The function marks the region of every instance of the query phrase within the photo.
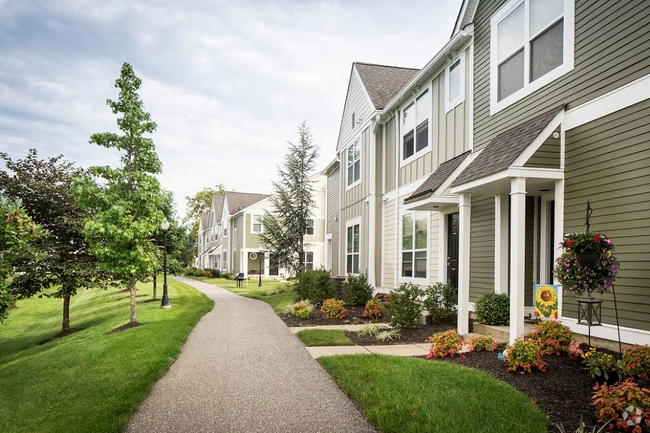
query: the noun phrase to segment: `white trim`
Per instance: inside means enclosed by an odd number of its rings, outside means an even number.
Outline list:
[[[254,230],[255,221],[255,217],[259,216],[263,218],[263,214],[257,213],[252,213],[248,215],[252,216],[251,217],[251,223],[250,232],[253,234],[259,234],[263,233],[263,223],[261,220],[260,223],[261,228],[259,232]]]
[[[554,193],[555,199],[555,212],[554,219],[555,217],[554,230],[554,244],[556,247],[554,253],[554,261],[555,263],[563,251],[561,245],[564,235],[564,180],[555,180],[555,189]],[[558,316],[562,316],[563,310],[563,289],[558,290]],[[559,282],[554,275],[554,283],[559,285]]]
[[[435,211],[442,211],[436,208],[442,205],[459,205],[459,199],[458,195],[433,195],[427,198],[403,205],[407,211],[418,211],[422,210]]]
[[[343,152],[345,156],[345,192],[347,192],[356,186],[361,184],[363,169],[363,146],[362,133],[359,133],[355,138],[350,144],[350,145],[343,149],[342,153]],[[348,171],[349,165],[348,154],[350,148],[356,145],[357,143],[359,147],[359,178],[352,183],[348,185]]]
[[[468,48],[469,64],[468,89],[468,100],[466,114],[468,125],[468,134],[469,150],[473,153],[474,135],[474,66],[474,45],[473,39]]]
[[[628,107],[650,98],[650,74],[649,74],[596,98],[593,99],[577,107],[567,111],[565,125],[565,129],[569,130]]]
[[[344,264],[345,276],[350,274],[355,275],[359,275],[348,272],[347,265],[347,254],[359,254],[359,274],[361,271],[361,262],[362,240],[362,217],[356,217],[346,221],[345,230],[345,237],[344,252],[345,250],[344,259]],[[348,253],[347,247],[348,243],[347,234],[349,227],[356,226],[354,225],[359,225],[359,253]],[[353,251],[354,249],[354,239],[353,241]]]
[[[564,172],[560,169],[540,168],[518,167],[512,167],[500,172],[463,184],[451,188],[451,194],[457,194],[471,190],[475,188],[489,184],[493,182],[505,179],[521,177],[522,178],[534,178],[554,180],[564,179]]]
[[[459,209],[459,270],[457,321],[457,327],[459,335],[466,335],[469,331],[469,300],[470,268],[470,247],[471,213],[471,198],[469,193],[462,193],[460,196]]]
[[[551,135],[561,124],[564,119],[564,110],[560,110],[546,126],[510,166],[513,167],[523,167],[526,163],[537,151]]]
[[[453,208],[449,208],[438,212],[439,218],[438,231],[439,229],[439,238],[438,275],[438,282],[446,283],[448,279],[447,273],[448,269],[447,259],[448,255],[448,215],[460,212],[457,206]]]
[[[376,129],[377,123],[375,118],[370,129],[370,150],[369,148],[370,164],[370,183],[368,187],[370,196],[368,224],[369,226],[369,243],[367,264],[368,274],[368,282],[371,286],[375,286],[376,268],[376,255],[375,251],[376,243],[376,202],[377,198],[376,193]]]
[[[515,178],[511,180],[511,218],[510,225],[511,229],[510,244],[510,312],[509,341],[511,345],[515,340],[523,336],[525,332],[524,324],[525,306],[525,238],[526,226],[525,222],[526,216],[526,178]]]
[[[411,194],[417,190],[428,177],[429,176],[423,176],[415,181],[400,187],[400,186],[387,193],[382,196],[383,199],[390,200],[403,197]]]
[[[650,332],[645,330],[631,328],[620,326],[621,336],[622,343],[630,344],[650,345]],[[618,341],[618,335],[616,325],[607,324],[603,323],[601,326],[591,327],[591,336],[612,341]],[[585,325],[578,324],[576,319],[562,316],[560,315],[559,319],[564,324],[570,327],[572,331],[578,334],[584,335],[588,335],[588,327]]]
[[[332,233],[326,233],[325,238],[325,255],[326,269],[331,272],[333,267],[333,240]],[[329,246],[329,251],[328,249]]]
[[[495,195],[495,253],[494,276],[494,289],[495,293],[508,293],[508,256],[509,250],[508,246],[509,238],[509,204],[508,195],[505,194]]]
[[[461,103],[465,101],[465,61],[466,51],[463,51],[446,66],[445,71],[445,84],[444,88],[445,108],[445,113],[448,113]],[[449,100],[450,68],[457,62],[459,62],[458,68],[459,72],[459,80],[460,92],[458,96],[452,100]]]
[[[498,12],[494,14],[490,21],[490,116],[495,114],[569,72],[573,70],[575,61],[574,57],[575,47],[574,39],[575,17],[575,0],[564,0],[564,8],[563,15],[556,18],[538,34],[554,25],[562,18],[564,20],[563,27],[563,64],[534,81],[530,82],[530,44],[536,35],[529,34],[529,0],[509,0]],[[500,101],[497,101],[498,91],[498,84],[497,31],[499,23],[525,1],[524,21],[525,29],[523,50],[524,62],[524,87]]]
[[[402,105],[399,110],[398,122],[400,125],[400,130],[397,153],[398,159],[400,163],[400,168],[405,166],[423,156],[428,154],[432,149],[432,118],[433,112],[432,81],[429,81],[425,87],[412,92],[415,94]],[[417,129],[419,125],[417,121],[417,99],[428,93],[429,101],[429,113],[427,119],[427,147],[417,151]],[[414,154],[403,160],[403,142],[404,134],[401,127],[403,123],[403,110],[412,104],[414,108],[414,118],[415,116],[413,131],[414,136],[413,147]]]
[[[411,211],[403,209],[398,215],[398,223],[399,231],[396,240],[399,261],[397,263],[398,283],[403,283],[408,282],[421,285],[428,285],[430,276],[431,250],[431,212]],[[427,244],[425,249],[426,253],[426,273],[425,277],[402,277],[402,253],[404,252],[402,248],[402,237],[403,227],[402,222],[404,215],[412,215],[413,231],[413,249],[408,251],[413,252],[412,272],[415,276],[415,251],[416,253],[415,243],[416,235],[415,231],[416,219],[426,218],[427,234]],[[419,249],[416,251],[420,252],[424,249]]]

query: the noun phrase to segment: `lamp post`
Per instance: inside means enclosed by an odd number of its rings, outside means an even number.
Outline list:
[[[258,287],[262,287],[262,261],[264,256],[264,252],[260,252],[259,257],[259,278]]]
[[[164,246],[164,264],[163,268],[164,272],[164,276],[163,295],[161,304],[161,308],[166,309],[171,308],[171,305],[169,301],[167,283],[167,262],[166,253],[167,247],[166,240],[166,236],[170,226],[170,224],[165,217],[161,224],[161,228],[163,232]]]

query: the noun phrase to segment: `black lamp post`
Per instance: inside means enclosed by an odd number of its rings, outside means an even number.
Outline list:
[[[264,256],[264,252],[260,252],[259,255],[259,278],[258,287],[262,287],[262,261]]]
[[[170,226],[169,222],[164,218],[161,224],[161,228],[163,232],[164,246],[164,264],[163,268],[164,272],[164,278],[163,295],[161,304],[161,308],[167,309],[172,307],[169,301],[167,282],[167,262],[166,253],[167,247],[166,240],[166,236]]]

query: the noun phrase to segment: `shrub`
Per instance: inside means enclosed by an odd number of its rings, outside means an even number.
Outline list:
[[[489,352],[493,352],[497,349],[497,344],[491,335],[479,335],[472,338],[469,348],[471,352],[480,352],[484,351]]]
[[[635,433],[639,433],[645,431],[650,431],[650,390],[641,387],[630,380],[628,380],[616,386],[608,386],[604,384],[599,387],[595,386],[595,391],[592,397],[592,403],[596,408],[596,416],[600,423],[611,422],[610,426],[610,430],[615,428],[620,431],[631,431]]]
[[[308,319],[311,315],[314,309],[314,305],[308,300],[302,300],[293,304],[292,304],[287,307],[287,312],[292,315],[299,318]]]
[[[367,318],[381,318],[383,314],[385,308],[381,300],[377,298],[373,298],[366,303],[362,317]]]
[[[293,290],[292,286],[289,284],[278,284],[274,286],[265,290],[263,293],[264,296],[268,296],[280,294],[290,292]]]
[[[380,324],[367,324],[363,326],[357,331],[358,336],[363,336],[370,335],[374,336],[379,332],[386,328],[386,325]]]
[[[202,270],[201,276],[206,277],[210,277],[210,275],[211,275],[209,270],[207,269],[203,269],[205,270]]]
[[[423,304],[428,312],[432,322],[434,323],[455,324],[457,320],[457,313],[458,293],[457,288],[448,283],[439,283],[427,287],[424,291],[424,296]]]
[[[331,319],[343,319],[348,316],[348,312],[343,301],[338,300],[331,298],[333,299],[326,299],[323,303],[321,307],[321,312],[326,318]]]
[[[391,341],[395,338],[400,338],[401,334],[400,330],[396,328],[391,328],[393,329],[384,329],[377,333],[375,335],[376,340],[383,342],[390,341]]]
[[[226,279],[229,280],[234,280],[235,276],[233,273],[223,273],[221,276],[221,277]]]
[[[636,376],[640,379],[645,379],[650,373],[650,346],[646,345],[636,345],[625,350],[622,359],[623,371],[626,376]]]
[[[496,325],[500,326],[509,324],[509,309],[510,305],[509,296],[506,294],[489,293],[482,296],[476,303],[476,313],[479,321],[488,325]]]
[[[507,355],[508,371],[519,371],[523,374],[527,373],[532,374],[532,369],[533,367],[540,371],[545,372],[547,367],[546,363],[543,361],[541,352],[538,345],[534,341],[528,340],[516,340],[513,344],[507,347]]]
[[[543,354],[551,355],[554,354],[560,356],[562,352],[566,352],[572,340],[572,333],[570,328],[555,320],[550,321],[543,321],[536,325],[536,330],[530,333],[528,337],[536,342]]]
[[[209,270],[210,277],[215,278],[219,278],[221,274],[220,270],[216,269],[209,269],[208,272]]]
[[[366,277],[363,273],[358,275],[349,275],[347,279],[342,284],[342,292],[349,305],[356,306],[365,304],[372,299],[373,294],[373,290],[372,286],[368,284]]]
[[[417,285],[410,283],[404,283],[396,290],[390,292],[390,302],[385,310],[385,314],[393,327],[402,327],[415,325],[419,322],[423,308],[419,301],[422,291]]]
[[[435,334],[426,341],[432,343],[427,359],[434,358],[443,358],[447,356],[452,358],[460,353],[463,346],[463,342],[456,330],[451,330],[443,332]]]
[[[615,372],[618,380],[620,380],[622,375],[623,367],[620,361],[616,359],[613,355],[598,351],[593,347],[581,356],[583,358],[582,363],[585,368],[589,370],[590,374],[593,379],[598,379],[599,383],[601,376],[606,382],[610,379],[609,375],[611,372]]]
[[[335,294],[335,289],[329,272],[325,270],[321,269],[320,270],[304,271],[300,273],[296,287],[296,290],[301,299],[308,299],[315,304],[321,304],[327,299],[334,298]]]

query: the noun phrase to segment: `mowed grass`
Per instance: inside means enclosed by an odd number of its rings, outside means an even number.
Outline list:
[[[62,301],[57,299],[36,298],[19,301],[4,324],[0,324],[0,432],[121,432],[138,406],[147,395],[156,381],[162,377],[179,353],[190,332],[201,317],[212,309],[213,301],[189,286],[172,280],[167,280],[172,308],[166,311],[159,308],[160,302],[144,302],[151,298],[151,284],[138,285],[137,317],[142,326],[110,334],[111,330],[129,321],[129,293],[120,293],[117,289],[82,291],[71,300],[71,326],[83,330],[59,339],[38,345],[60,331]],[[162,296],[162,279],[158,279],[158,294]]]
[[[308,329],[308,330],[299,331],[296,335],[307,347],[315,346],[352,346],[355,344],[347,337],[347,331],[343,330]]]
[[[284,312],[288,305],[297,301],[297,294],[294,292],[288,292],[272,295],[263,295],[266,290],[285,287],[290,283],[273,279],[262,279],[262,287],[258,287],[258,279],[252,279],[243,282],[242,287],[237,287],[237,281],[222,278],[200,277],[189,277],[194,279],[215,285],[246,297],[263,301],[271,305],[276,314]]]
[[[454,433],[480,432],[485,433],[547,433],[547,417],[522,393],[503,382],[497,380],[485,373],[449,363],[380,355],[344,355],[318,358],[321,365],[330,373],[340,386],[362,409],[368,418],[381,432]]]

